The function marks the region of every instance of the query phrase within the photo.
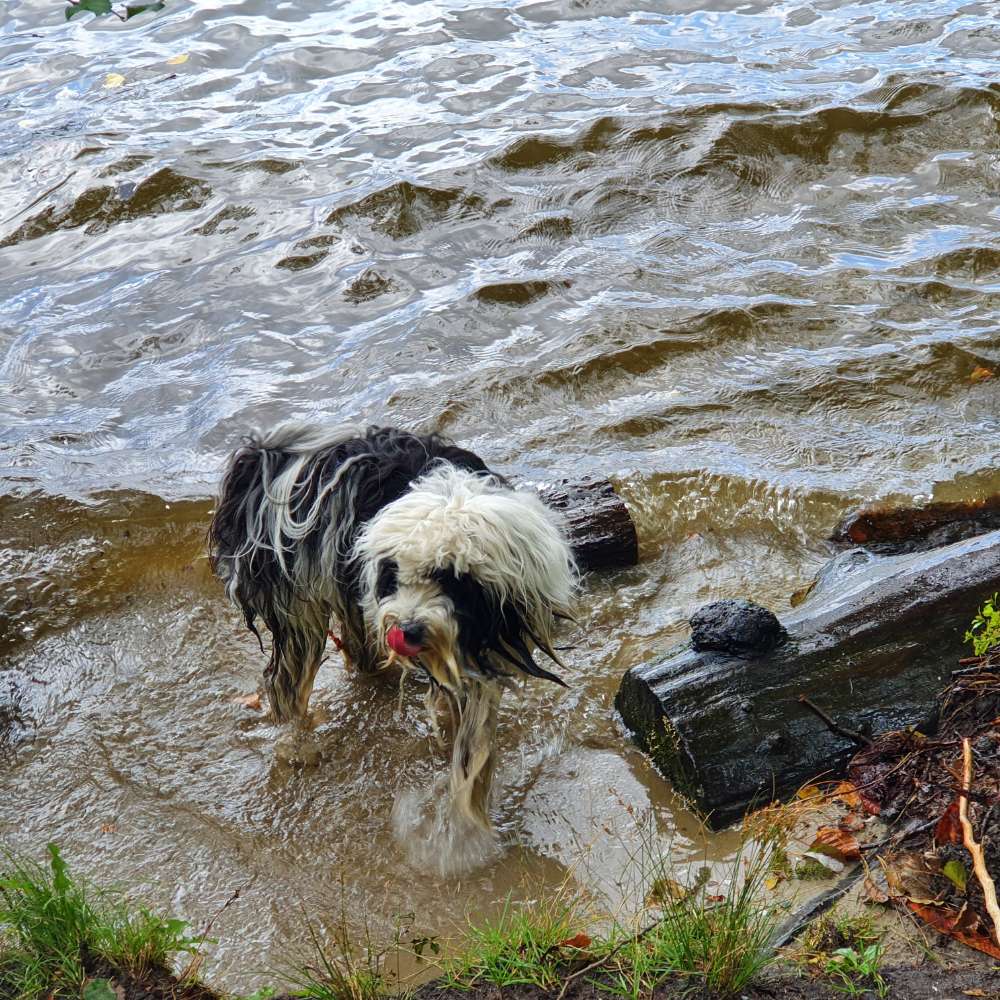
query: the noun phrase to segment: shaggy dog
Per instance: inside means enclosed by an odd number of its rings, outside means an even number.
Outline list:
[[[249,437],[230,459],[209,534],[212,565],[259,640],[258,618],[269,628],[273,642],[264,681],[273,717],[280,722],[306,719],[309,698],[331,628],[339,628],[337,643],[349,665],[369,674],[398,659],[405,672],[417,669],[429,682],[428,705],[443,692],[456,722],[449,784],[453,803],[462,814],[488,831],[497,713],[503,689],[511,684],[511,669],[563,684],[533,659],[534,646],[561,666],[552,642],[556,619],[569,617],[578,575],[560,518],[531,493],[518,491],[474,454],[439,437],[380,427],[321,429],[295,423]]]

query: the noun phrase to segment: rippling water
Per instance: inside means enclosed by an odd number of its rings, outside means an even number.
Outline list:
[[[447,934],[465,910],[489,911],[525,870],[551,885],[588,843],[597,881],[615,871],[629,834],[600,835],[620,796],[655,811],[682,861],[696,852],[693,826],[619,735],[610,706],[621,670],[667,648],[690,610],[711,597],[749,593],[779,609],[825,558],[822,538],[862,498],[974,497],[997,489],[998,381],[971,377],[1000,365],[1000,20],[995,2],[627,3],[611,0],[527,3],[168,0],[167,10],[128,22],[65,17],[53,0],[8,0],[0,27],[0,423],[3,668],[22,685],[39,731],[0,776],[3,836],[28,848],[54,837],[90,872],[126,882],[202,921],[245,881],[252,887],[218,919],[214,971],[236,986],[285,956],[301,934],[299,907],[332,913],[342,875],[353,920],[388,926],[394,913],[417,910],[421,929]],[[275,732],[230,699],[253,688],[262,660],[206,573],[200,546],[221,457],[246,426],[287,418],[377,420],[446,431],[509,473],[532,479],[610,475],[637,514],[645,562],[638,569],[589,582],[569,694],[536,686],[505,710],[501,818],[506,847],[498,861],[457,883],[412,870],[388,819],[397,792],[428,785],[443,761],[429,743],[415,688],[399,717],[393,690],[347,680],[333,663],[321,675],[323,765],[294,772],[274,758]]]

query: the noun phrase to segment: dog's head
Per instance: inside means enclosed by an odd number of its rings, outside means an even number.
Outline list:
[[[420,662],[436,681],[452,689],[459,687],[461,671],[492,677],[508,663],[530,674],[560,680],[539,666],[530,655],[533,643],[558,663],[552,644],[554,618],[569,616],[576,582],[576,567],[559,518],[532,494],[512,490],[487,475],[471,473],[443,463],[413,483],[408,492],[379,511],[364,527],[355,545],[354,558],[359,560],[363,607],[368,630],[388,658],[390,652]]]

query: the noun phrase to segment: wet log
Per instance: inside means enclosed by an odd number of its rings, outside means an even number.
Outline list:
[[[865,546],[876,551],[889,552],[916,551],[953,543],[964,538],[1000,529],[1000,493],[982,499],[962,502],[934,502],[918,507],[903,508],[884,505],[870,505],[850,515],[836,529],[831,540],[843,546]]]
[[[625,724],[662,773],[717,829],[739,817],[748,807],[792,794],[810,779],[837,777],[857,747],[857,737],[915,725],[929,733],[935,724],[936,700],[962,650],[963,633],[980,602],[1000,587],[1000,530],[932,550],[877,559],[848,551],[803,604],[779,622],[751,604],[752,628],[732,602],[718,602],[726,607],[709,606],[695,617],[694,643],[658,661],[631,669],[624,677],[615,703]],[[803,696],[838,725],[832,728],[799,698]]]
[[[635,565],[638,561],[638,542],[635,526],[627,507],[607,480],[571,483],[566,481],[536,487],[542,500],[565,517],[571,545],[580,570],[602,570]]]

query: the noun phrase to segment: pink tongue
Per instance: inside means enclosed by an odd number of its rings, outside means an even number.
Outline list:
[[[420,653],[422,647],[409,643],[406,639],[402,629],[398,626],[393,626],[389,630],[386,636],[386,641],[390,648],[400,655],[407,657],[413,657]]]

